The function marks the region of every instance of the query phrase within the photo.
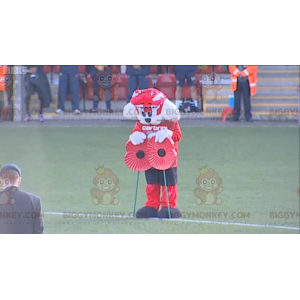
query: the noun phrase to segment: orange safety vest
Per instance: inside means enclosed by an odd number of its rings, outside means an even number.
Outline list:
[[[8,71],[8,67],[3,65],[0,65],[0,91],[4,91],[6,87],[5,84],[5,78]]]
[[[257,68],[259,68],[255,65],[247,65],[245,70],[242,71],[242,73],[246,76],[248,76],[249,83],[251,96],[253,96],[256,94],[257,88],[257,84],[256,86],[257,80]],[[235,65],[229,65],[229,71],[231,74],[231,81],[232,91],[236,91],[237,87],[237,79],[239,76],[241,72]]]

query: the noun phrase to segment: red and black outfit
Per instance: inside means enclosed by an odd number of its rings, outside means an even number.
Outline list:
[[[139,122],[137,122],[133,130],[133,133],[137,131],[145,133],[147,136],[158,131],[166,128],[173,132],[172,138],[174,142],[174,146],[177,153],[177,157],[172,167],[166,171],[167,190],[168,194],[170,208],[176,209],[177,205],[177,188],[178,178],[177,174],[178,154],[178,143],[181,139],[182,135],[180,127],[178,121],[172,122],[167,121],[161,123],[158,125],[145,125]],[[145,173],[147,184],[146,188],[147,202],[145,203],[145,207],[150,207],[158,211],[161,205],[161,209],[168,207],[166,196],[165,185],[163,171],[152,168],[144,172]]]

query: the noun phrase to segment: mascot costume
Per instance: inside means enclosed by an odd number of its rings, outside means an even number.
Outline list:
[[[178,143],[181,139],[181,130],[178,122],[180,118],[180,114],[178,108],[167,98],[165,94],[158,90],[153,88],[141,90],[135,90],[130,101],[125,107],[123,111],[123,116],[128,119],[137,121],[127,144],[130,143],[132,147],[143,147],[150,148],[152,142],[152,148],[166,147],[157,151],[163,151],[165,158],[159,165],[160,155],[156,157],[152,155],[152,164],[149,156],[150,165],[144,169],[147,183],[146,190],[147,200],[144,207],[140,208],[136,214],[136,218],[180,218],[181,214],[177,206],[177,187],[178,179],[177,174],[178,152]],[[168,153],[168,147],[172,148]],[[166,142],[168,146],[163,146]],[[155,168],[158,164],[159,168]]]

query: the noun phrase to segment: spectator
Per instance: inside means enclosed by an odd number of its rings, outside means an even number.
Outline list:
[[[14,94],[14,90],[16,86],[16,84],[14,81],[15,76],[11,71],[11,67],[14,67],[12,66],[6,66],[0,65],[0,119],[3,120],[10,120],[10,118],[13,118],[12,109],[12,105],[11,105],[15,98]]]
[[[0,65],[0,91],[5,91],[5,79],[7,72],[8,66],[2,65]]]
[[[191,91],[192,100],[197,101],[198,101],[197,96],[195,85],[196,73],[195,75],[196,69],[196,65],[175,65],[174,67],[174,71],[176,75],[176,86],[177,84],[176,91],[176,100],[182,100],[182,89],[184,85],[185,87],[185,78],[187,81],[187,85],[190,87]]]
[[[88,76],[91,76],[93,80],[93,108],[88,112],[95,113],[99,110],[98,109],[99,101],[105,99],[107,112],[113,112],[111,105],[111,100],[114,100],[114,94],[113,92],[115,87],[115,83],[112,70],[112,66],[96,65],[90,65],[92,66],[87,66],[87,70]]]
[[[5,104],[5,97],[4,93],[5,89],[5,81],[7,70],[7,66],[3,65],[0,65],[0,118],[2,121],[2,107],[3,109],[6,105]]]
[[[41,203],[41,199],[34,195],[21,190],[19,187],[21,183],[21,170],[16,164],[6,164],[0,171],[0,175],[1,185],[3,190],[0,193],[0,212],[1,216],[0,221],[0,234],[41,234],[44,232],[43,217]]]
[[[233,66],[235,65],[229,65],[229,71],[231,74],[231,82],[232,90],[234,93],[234,113],[233,117],[230,121],[239,121],[241,110],[241,97],[243,97],[245,114],[245,118],[247,122],[252,122],[252,118],[250,98],[256,94],[257,70],[257,66],[243,65]]]
[[[128,65],[127,67],[128,81],[128,90],[127,103],[129,103],[134,91],[137,89],[145,89],[149,88],[149,78],[146,76],[150,74],[150,65],[143,65],[145,66],[137,65]]]
[[[58,100],[59,98],[58,108],[56,112],[59,114],[63,113],[65,109],[64,106],[68,93],[68,86],[71,93],[72,103],[72,109],[74,114],[81,114],[81,111],[79,109],[79,101],[80,103],[79,94],[79,65],[61,65],[60,68],[59,91]]]
[[[27,70],[25,77],[25,103],[26,115],[24,121],[29,121],[31,116],[30,111],[30,99],[37,91],[39,99],[39,115],[38,119],[40,122],[44,122],[43,112],[44,108],[49,107],[50,103],[53,101],[51,93],[50,85],[47,77],[43,70],[43,66],[26,66]]]
[[[7,102],[7,105],[10,106],[15,99],[14,90],[16,87],[15,79],[15,75],[10,73],[13,73],[10,71],[7,75],[5,79],[6,83]],[[14,66],[8,66],[9,70]]]

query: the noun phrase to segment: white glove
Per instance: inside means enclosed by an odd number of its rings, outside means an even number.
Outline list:
[[[158,132],[152,133],[147,137],[150,139],[154,137],[155,137],[155,142],[157,142],[161,143],[168,137],[172,137],[173,135],[173,131],[166,129],[162,129],[164,130],[159,130]]]
[[[137,131],[132,134],[131,134],[129,138],[131,142],[135,145],[138,145],[143,143],[146,138],[146,134],[145,134],[142,132]]]

